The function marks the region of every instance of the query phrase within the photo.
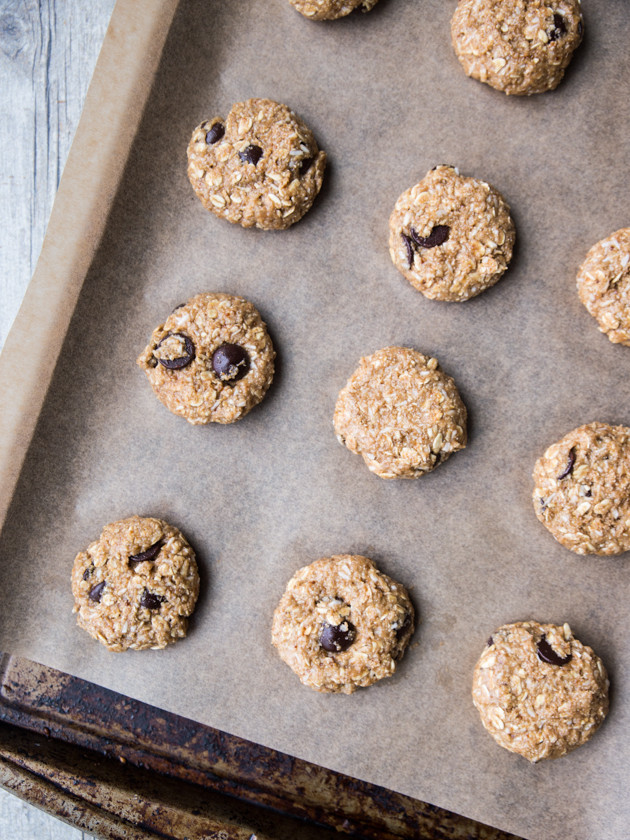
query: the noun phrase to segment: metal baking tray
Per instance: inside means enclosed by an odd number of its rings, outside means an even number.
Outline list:
[[[317,840],[342,835],[369,840],[412,840],[514,840],[518,838],[434,806],[337,773],[169,713],[22,658],[3,655],[1,661],[0,704],[0,786],[94,836],[115,840],[284,840]]]
[[[77,340],[77,325],[101,317],[108,289],[152,324],[174,293],[184,269],[167,237],[199,208],[186,186],[183,117],[177,137],[172,130],[173,110],[165,104],[143,119],[156,74],[189,122],[192,110],[180,94],[180,66],[185,65],[188,90],[198,96],[199,118],[206,117],[207,90],[255,89],[254,71],[229,73],[220,62],[222,48],[253,48],[245,15],[237,20],[246,26],[222,40],[233,7],[219,1],[185,0],[189,14],[217,10],[219,44],[215,53],[185,15],[176,20],[177,47],[162,53],[178,0],[119,0],[62,181],[39,265],[0,361],[0,376],[17,386],[0,389],[0,516],[5,516],[36,424],[36,434],[7,531],[13,529],[11,617],[1,611],[5,648],[91,680],[107,682],[109,690],[41,666],[6,656],[2,680],[3,784],[102,837],[317,837],[315,832],[343,831],[356,837],[508,837],[414,800],[221,732],[231,729],[227,713],[252,702],[242,686],[274,692],[277,714],[262,716],[262,723],[283,722],[291,699],[325,731],[326,713],[365,727],[347,752],[371,765],[347,765],[304,748],[306,727],[290,743],[246,728],[231,731],[532,836],[562,836],[570,820],[576,836],[602,836],[589,818],[624,837],[627,740],[624,742],[622,602],[612,611],[610,595],[623,587],[621,563],[605,566],[584,558],[577,567],[540,529],[528,506],[529,466],[552,430],[578,425],[587,406],[601,415],[622,417],[627,385],[607,339],[575,325],[586,324],[571,283],[575,260],[596,229],[611,230],[621,212],[629,100],[596,81],[620,52],[614,41],[624,38],[621,2],[608,3],[618,27],[592,15],[586,31],[608,50],[599,52],[585,44],[580,72],[570,73],[559,94],[527,103],[496,99],[497,94],[445,69],[454,58],[443,39],[436,45],[431,77],[455,97],[463,97],[470,134],[464,148],[450,109],[424,169],[439,161],[466,158],[467,171],[489,168],[513,205],[521,244],[507,278],[467,308],[428,308],[394,272],[382,238],[387,214],[398,188],[408,185],[410,159],[425,152],[399,136],[396,119],[379,121],[380,109],[392,108],[386,88],[375,85],[371,148],[356,156],[362,118],[346,131],[351,109],[326,110],[325,86],[313,83],[319,63],[298,99],[313,117],[326,112],[316,134],[330,130],[331,178],[310,215],[283,239],[263,240],[260,232],[189,224],[185,242],[205,238],[190,250],[189,277],[206,277],[205,253],[212,254],[216,277],[232,273],[233,292],[259,292],[283,362],[273,391],[258,414],[232,430],[231,442],[290,404],[278,395],[317,357],[310,370],[321,400],[303,399],[304,415],[314,416],[325,463],[309,473],[331,481],[320,481],[321,507],[313,505],[307,488],[312,530],[301,520],[299,546],[278,515],[273,532],[261,530],[268,563],[246,575],[176,496],[148,451],[143,470],[107,471],[108,455],[128,449],[109,435],[108,414],[86,415],[93,393],[72,362],[79,353],[93,362],[115,353],[139,376],[128,348],[135,347],[141,330],[132,325],[109,347],[108,331],[99,339],[107,346]],[[182,664],[168,653],[160,655],[174,675],[175,693],[164,700],[160,691],[168,682],[152,683],[153,654],[111,662],[100,649],[84,654],[70,617],[65,563],[81,545],[80,537],[113,518],[111,505],[167,515],[172,509],[208,569],[213,607],[250,583],[259,609],[248,611],[251,644],[236,656],[230,644],[206,645],[217,637],[234,639],[243,623],[225,621],[228,611],[200,609],[185,644],[189,667],[194,675],[214,667],[212,684],[220,700],[212,704],[197,679],[197,709],[184,703],[176,668]],[[406,657],[396,677],[350,705],[319,704],[261,644],[286,570],[304,556],[347,540],[387,562],[406,565],[400,581],[413,580],[423,623],[418,634],[419,654]],[[611,719],[591,745],[575,758],[534,769],[501,752],[482,731],[472,707],[468,687],[474,658],[491,628],[524,612],[574,618],[617,677]],[[438,353],[446,369],[461,378],[474,425],[470,449],[415,488],[368,483],[343,460],[328,426],[336,392],[367,341],[421,343]],[[139,198],[152,194],[138,175],[154,160],[151,144],[172,142],[181,171],[170,165],[172,197],[160,232],[160,250],[137,219],[132,233],[124,215],[108,226],[112,209],[140,206]],[[431,555],[426,527],[419,560],[415,545],[392,547],[402,532],[392,515],[409,506],[423,524],[449,522],[444,499],[458,516],[457,528],[445,527]],[[110,375],[108,384],[142,421],[160,407],[124,367],[126,378]],[[180,435],[177,418],[154,415],[151,444],[157,453],[163,440],[179,439],[178,459],[192,463],[198,451],[188,429]],[[337,214],[354,228],[328,249],[320,247],[326,220],[356,202],[364,209],[372,192],[378,205],[357,231],[352,212]],[[331,316],[345,310],[323,283],[342,270],[348,323],[360,323],[361,330],[336,328]],[[504,157],[487,154],[486,124],[479,117],[499,111]],[[297,303],[249,272],[252,265],[287,288],[289,255],[310,270],[289,274]],[[383,725],[406,746],[405,769],[414,784],[404,785],[401,758],[381,754]],[[331,43],[322,27],[308,30],[311,46],[329,51],[321,71],[330,80]],[[356,253],[371,253],[372,295],[369,307],[360,308],[366,278]],[[134,248],[143,272],[119,271],[124,256],[115,236]],[[562,151],[551,186],[537,154]],[[303,458],[299,422],[267,427],[292,433],[292,450]],[[401,27],[394,0],[369,14]],[[217,727],[216,730],[130,699],[128,693]],[[376,166],[376,141],[396,146],[387,167]],[[330,327],[326,342],[294,315],[308,309],[312,323]],[[66,428],[73,451],[67,459],[53,432]],[[285,82],[282,66],[269,86],[280,100]],[[351,35],[354,22],[339,31],[352,44],[379,46]],[[57,658],[69,638],[79,664]],[[571,797],[558,793],[583,791],[574,809],[557,811]],[[418,103],[434,101],[433,88],[417,85]],[[214,635],[198,631],[204,621],[225,620]],[[286,497],[296,506],[290,484],[270,500],[279,506]],[[32,575],[29,563],[53,555],[57,559]],[[371,180],[354,178],[372,154]],[[576,358],[590,362],[575,389]],[[509,345],[505,367],[496,364],[501,340]],[[52,380],[48,406],[60,403],[57,414],[40,412]],[[383,504],[355,504],[360,489]],[[59,385],[71,381],[77,391],[64,401]],[[194,74],[203,65],[206,90],[198,91]],[[282,252],[269,255],[261,243],[282,242]],[[271,680],[257,682],[259,655]],[[300,65],[301,39],[287,46]],[[219,451],[217,429],[203,430]],[[610,127],[592,103],[616,118]],[[485,810],[462,805],[462,793]],[[314,739],[334,751],[335,738]],[[39,645],[37,651],[21,643],[23,636]],[[256,590],[255,575],[270,571]],[[553,384],[541,390],[541,372]],[[251,669],[236,682],[236,668]],[[556,142],[569,134],[578,144]],[[514,138],[524,139],[513,157]]]

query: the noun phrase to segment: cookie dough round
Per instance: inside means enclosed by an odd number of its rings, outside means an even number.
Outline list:
[[[580,299],[588,311],[598,322],[600,331],[606,334],[611,342],[630,346],[630,228],[625,228],[617,231],[599,242],[591,248],[579,270],[577,277],[578,292]]]
[[[575,50],[582,40],[583,26],[580,0],[460,0],[451,22],[452,42],[458,58],[467,74],[507,94],[529,95],[554,89],[560,82]]]
[[[325,152],[320,151],[310,129],[286,106],[267,99],[251,99],[233,105],[226,119],[215,117],[202,123],[194,131],[188,147],[188,178],[204,207],[219,216],[247,228],[254,226],[265,230],[286,229],[301,218],[310,208],[321,187],[326,160]]]
[[[428,298],[446,301],[464,301],[477,295],[496,283],[504,273],[511,259],[515,238],[515,230],[508,206],[498,191],[483,181],[463,176],[452,166],[440,165],[431,170],[420,182],[403,193],[398,199],[389,221],[390,234],[389,245],[390,254],[395,266],[411,284]]]
[[[467,438],[466,427],[467,412],[452,378],[439,369],[437,360],[405,347],[387,347],[361,359],[359,366],[339,395],[334,414],[334,428],[340,442],[353,452],[362,456],[368,468],[382,478],[417,478],[432,470],[453,453],[465,447]]]
[[[543,759],[560,757],[589,740],[604,720],[608,711],[608,678],[602,662],[594,652],[574,637],[568,624],[562,626],[526,621],[502,626],[492,634],[474,672],[472,694],[474,703],[480,714],[483,725],[499,745],[535,763]]]
[[[369,686],[381,679],[392,675],[414,631],[414,610],[405,588],[379,571],[371,559],[354,555],[338,555],[318,560],[298,570],[290,581],[273,617],[272,642],[284,662],[290,666],[304,684],[322,692],[352,693],[359,687]]]
[[[288,0],[294,7],[305,16],[313,20],[325,20],[336,19],[347,15],[356,10],[360,10],[364,12],[370,11],[379,0]]]
[[[194,424],[218,423],[227,424],[240,419],[262,400],[273,379],[275,353],[264,323],[254,305],[243,298],[222,293],[202,293],[176,308],[163,323],[154,330],[149,343],[136,362],[143,368],[156,395],[169,410]]]
[[[630,550],[630,428],[596,422],[579,427],[548,448],[544,455],[536,462],[533,475],[534,482],[533,503],[537,517],[563,546],[578,554],[614,555]]]
[[[72,588],[78,625],[112,651],[120,652],[129,649],[160,649],[186,636],[188,620],[194,609],[199,591],[199,578],[194,551],[179,530],[160,519],[134,516],[105,526],[99,539],[76,556],[72,572]]]

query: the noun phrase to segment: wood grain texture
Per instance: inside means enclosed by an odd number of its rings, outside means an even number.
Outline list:
[[[17,312],[38,258],[56,191],[80,115],[86,93],[115,0],[0,0],[0,150],[0,348],[3,343]],[[23,802],[0,788],[0,837],[15,840],[89,840],[88,835]]]
[[[16,840],[90,840],[89,836],[30,805],[0,788],[0,836],[7,839]]]
[[[0,100],[0,279],[0,347],[5,340],[37,261],[54,197],[77,124],[87,89],[114,4],[113,0],[0,0],[0,77],[2,81]]]

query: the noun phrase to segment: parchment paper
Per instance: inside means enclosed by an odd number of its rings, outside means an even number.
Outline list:
[[[449,23],[455,4],[441,0],[382,0],[372,12],[333,23],[310,23],[282,0],[181,0],[148,104],[97,254],[87,274],[0,540],[3,587],[0,644],[8,650],[221,729],[479,819],[528,838],[627,838],[630,815],[628,558],[576,557],[558,545],[535,518],[530,501],[532,466],[547,446],[575,426],[594,420],[630,424],[630,350],[610,344],[578,301],[574,280],[577,267],[593,242],[628,223],[630,81],[626,64],[630,25],[624,0],[585,3],[586,38],[558,92],[527,99],[509,98],[465,77],[451,49]],[[302,686],[269,645],[271,614],[292,572],[320,556],[342,552],[364,553],[410,588],[422,622],[395,677],[349,697],[319,695]],[[535,766],[500,749],[483,730],[470,698],[472,668],[490,632],[501,623],[529,618],[570,623],[577,636],[601,654],[612,676],[611,717],[588,745],[560,760]],[[99,535],[102,524],[135,512],[163,517],[182,529],[197,549],[204,586],[188,639],[163,652],[111,654],[74,626],[69,577],[74,555]],[[185,147],[195,124],[252,95],[286,102],[309,123],[330,161],[324,188],[311,212],[288,232],[268,233],[231,226],[204,211],[185,178]],[[267,321],[278,351],[278,373],[265,402],[232,427],[192,427],[163,409],[134,362],[153,328],[176,305],[203,289],[232,292],[253,300]],[[456,381],[471,414],[467,449],[419,481],[383,482],[336,442],[331,421],[337,394],[362,356],[388,344],[408,345],[435,356]],[[518,249],[508,274],[496,287],[464,305],[426,301],[396,272],[387,253],[387,219],[398,194],[442,161],[492,183],[507,197],[517,225]],[[90,190],[85,179],[66,188]]]

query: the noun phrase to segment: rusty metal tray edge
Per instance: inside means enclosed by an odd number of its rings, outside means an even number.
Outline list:
[[[178,716],[35,663],[5,654],[1,659],[0,708],[0,784],[25,799],[80,828],[102,837],[247,840],[253,835],[262,840],[297,836],[311,838],[331,836],[330,830],[361,838],[408,838],[512,840],[516,837],[431,805],[331,771]]]

